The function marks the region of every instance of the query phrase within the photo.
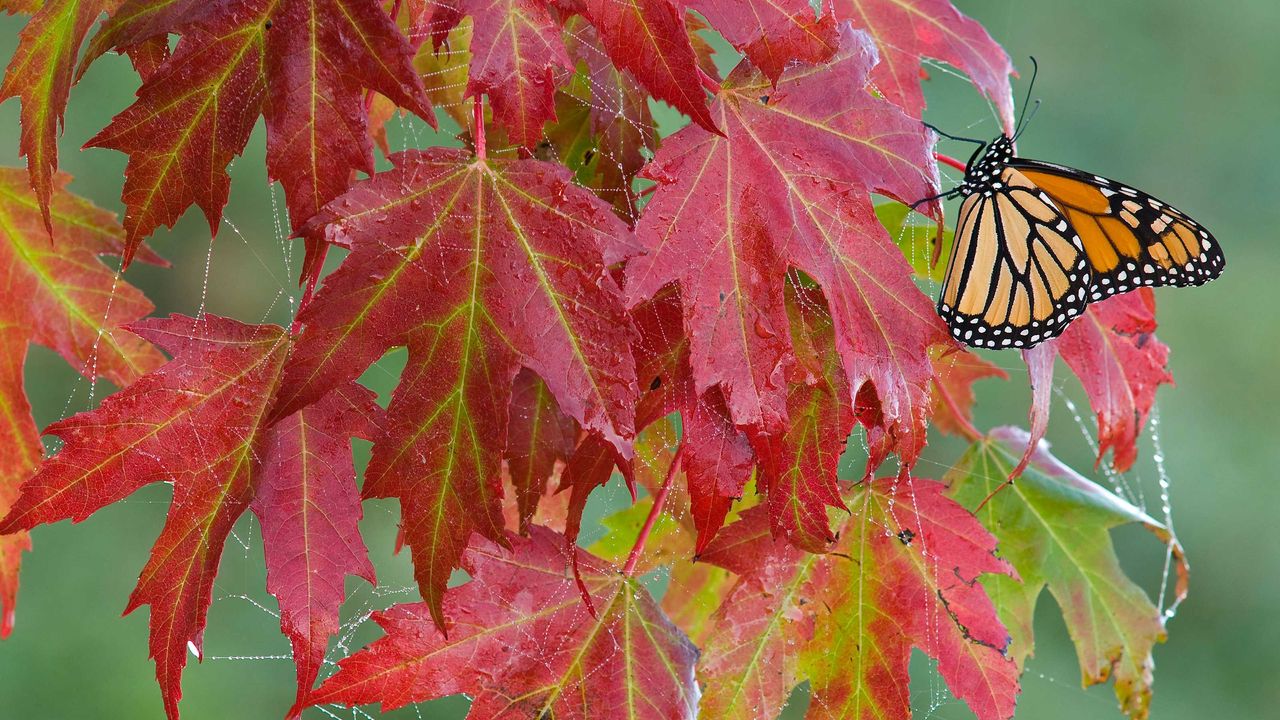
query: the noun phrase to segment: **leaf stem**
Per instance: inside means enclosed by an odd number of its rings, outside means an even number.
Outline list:
[[[484,124],[484,113],[482,97],[480,94],[475,94],[474,99],[473,111],[474,125],[473,137],[475,145],[475,150],[477,158],[483,161],[486,157],[486,142]]]
[[[934,386],[943,402],[951,412],[966,439],[972,442],[982,439],[982,434],[963,413],[955,400],[944,386],[935,379]]]
[[[708,92],[714,96],[718,96],[723,89],[721,83],[710,76],[702,69],[698,67],[698,74],[703,86]]]
[[[682,441],[672,460],[663,483],[653,502],[652,507],[637,537],[622,571],[623,575],[629,577],[633,575],[647,540],[665,503],[675,476],[680,470],[684,448]]]
[[[973,511],[974,516],[979,512],[998,494],[1005,489],[1013,485],[1015,481],[1013,477],[1010,477],[1003,482],[994,490],[983,499]]]
[[[939,153],[933,153],[936,160],[964,173],[967,168],[965,163],[947,155]]]

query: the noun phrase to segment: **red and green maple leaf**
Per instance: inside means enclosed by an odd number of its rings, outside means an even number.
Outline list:
[[[641,583],[584,551],[567,548],[564,536],[534,525],[528,538],[507,536],[508,551],[485,543],[468,549],[463,564],[472,579],[445,597],[448,634],[435,626],[434,611],[423,604],[401,605],[373,616],[387,636],[340,662],[340,670],[309,697],[309,703],[380,704],[384,710],[461,692],[473,697],[469,717],[485,719],[543,717],[578,719],[605,717],[663,720],[695,717],[698,690],[693,676],[697,650],[665,616]],[[577,567],[595,612],[585,604],[569,567]]]
[[[604,202],[571,182],[566,168],[534,160],[480,161],[459,150],[434,149],[392,156],[395,168],[355,187],[318,216],[313,231],[350,246],[352,251],[300,318],[306,327],[287,370],[285,411],[301,407],[333,387],[352,380],[390,347],[407,344],[410,358],[389,406],[386,436],[375,445],[364,488],[365,497],[395,497],[401,501],[405,536],[424,597],[438,614],[445,586],[473,532],[503,544],[500,469],[507,433],[513,381],[522,365],[538,374],[563,413],[624,455],[634,434],[635,366],[630,350],[633,333],[619,290],[605,267],[634,252],[627,227]]]
[[[637,226],[637,237],[648,253],[627,264],[627,299],[633,304],[653,295],[668,282],[679,281],[696,391],[720,385],[734,424],[774,433],[786,428],[787,377],[795,358],[783,295],[788,268],[800,269],[820,285],[834,320],[835,344],[852,398],[862,394],[869,407],[862,417],[873,418],[908,466],[923,447],[928,409],[929,347],[949,342],[929,299],[911,281],[911,269],[876,218],[868,193],[876,192],[910,202],[931,195],[937,179],[922,126],[888,102],[872,95],[865,87],[877,54],[866,34],[845,30],[841,50],[826,66],[788,69],[775,84],[744,65],[730,75],[711,111],[724,136],[691,125],[669,137],[644,175],[659,182]]]
[[[1125,524],[1143,525],[1165,543],[1175,560],[1174,604],[1186,594],[1186,568],[1180,547],[1166,527],[1126,501],[1068,468],[1051,455],[1043,444],[1034,450],[1021,477],[982,503],[1009,478],[1030,439],[1023,429],[998,428],[974,445],[947,478],[951,495],[967,507],[974,507],[978,517],[999,539],[1002,554],[1019,573],[1022,584],[993,575],[982,578],[1012,636],[1008,655],[1021,666],[1033,651],[1032,622],[1038,598],[1047,588],[1061,609],[1070,636],[1075,643],[1084,683],[1091,684],[1113,679],[1122,710],[1135,719],[1147,718],[1151,697],[1153,645],[1165,639],[1164,615],[1124,572],[1115,553],[1109,530]]]
[[[122,386],[164,362],[162,356],[148,343],[120,327],[149,313],[153,306],[98,259],[103,255],[120,255],[123,251],[122,232],[113,215],[64,190],[70,178],[62,173],[53,176],[46,226],[39,196],[31,189],[25,172],[11,168],[0,168],[0,414],[0,433],[8,449],[0,466],[0,513],[6,513],[16,499],[19,485],[33,473],[43,454],[23,385],[23,367],[30,343],[51,347],[82,375],[92,381],[100,376]],[[24,532],[0,537],[0,636],[7,635],[13,624],[21,552],[30,547]],[[152,262],[163,262],[146,250],[144,258]]]
[[[473,108],[463,100],[467,97],[472,29],[472,20],[465,18],[443,36],[435,34],[430,20],[435,8],[425,1],[420,7],[418,3],[409,3],[405,6],[412,9],[413,22],[408,36],[418,49],[414,65],[423,81],[427,95],[438,110],[446,114],[464,129],[471,120]],[[388,99],[389,106],[395,104]]]
[[[172,226],[192,203],[201,207],[215,235],[229,192],[228,162],[243,151],[258,115],[266,117],[268,172],[284,186],[292,226],[299,229],[317,210],[348,187],[355,171],[373,172],[373,158],[363,98],[365,88],[375,90],[434,124],[434,117],[413,63],[413,49],[377,0],[238,0],[221,3],[127,1],[104,26],[90,50],[99,53],[110,47],[125,48],[174,32],[182,36],[175,50],[142,85],[136,102],[113,119],[88,145],[117,149],[130,155],[123,192],[129,256],[140,241],[161,225]],[[304,276],[318,271],[314,247]]]
[[[908,667],[913,646],[938,660],[938,670],[950,689],[982,720],[1011,717],[1019,689],[1017,665],[1004,656],[1009,637],[978,577],[1013,576],[1011,566],[993,554],[997,542],[964,508],[942,495],[946,487],[935,481],[905,476],[862,482],[845,494],[851,515],[843,525],[835,553],[813,555],[774,539],[762,508],[750,510],[718,536],[701,558],[740,576],[713,618],[699,662],[699,676],[706,690],[700,709],[711,716],[730,718],[775,717],[794,686],[806,678],[813,692],[808,718],[868,717],[911,718]]]
[[[828,507],[846,511],[837,482],[838,463],[855,423],[856,406],[850,407],[848,385],[835,348],[833,321],[820,293],[813,288],[795,287],[799,281],[793,281],[788,293],[788,310],[799,363],[798,375],[788,386],[787,409],[791,421],[784,433],[775,436],[757,435],[752,440],[761,459],[758,484],[767,492],[773,536],[785,538],[797,546],[812,552],[826,552],[835,538],[828,523]],[[876,427],[868,430],[868,474],[883,459]]]
[[[121,230],[113,215],[64,190],[71,177],[64,174],[56,176],[50,211],[54,239],[44,233],[38,200],[26,185],[22,171],[0,167],[0,275],[3,279],[4,306],[27,331],[31,341],[53,349],[86,378],[103,377],[122,387],[163,362],[162,356],[148,343],[120,327],[149,313],[153,308],[139,290],[119,280],[117,274],[97,258],[103,255],[120,256],[125,250]],[[164,264],[160,258],[144,248],[142,258],[148,262]]]
[[[0,102],[12,97],[19,97],[21,102],[19,150],[27,159],[29,182],[34,191],[46,230],[53,233],[50,207],[55,189],[58,160],[57,142],[75,75],[75,63],[87,34],[102,12],[113,8],[120,0],[51,0],[42,3],[5,0],[0,8],[9,12],[33,13],[32,18],[20,34],[18,46],[8,66],[0,92]]]
[[[632,223],[640,212],[633,180],[646,162],[646,152],[655,151],[658,142],[657,131],[649,106],[649,95],[629,71],[617,67],[610,62],[594,29],[582,18],[570,18],[562,29],[568,55],[579,67],[574,79],[557,93],[557,121],[547,129],[547,138],[555,146],[561,162],[575,171],[575,179],[612,204],[624,220]]]

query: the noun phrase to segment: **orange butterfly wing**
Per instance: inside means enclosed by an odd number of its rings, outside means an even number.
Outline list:
[[[1093,274],[1093,281],[1088,300],[1094,301],[1141,286],[1186,286],[1203,284],[1219,276],[1226,263],[1218,243],[1207,230],[1184,213],[1147,194],[1112,180],[1063,166],[1017,158],[1010,164],[1048,195],[1062,212],[1081,240]]]

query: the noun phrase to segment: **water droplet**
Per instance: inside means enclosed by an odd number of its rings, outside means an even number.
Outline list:
[[[769,326],[762,316],[758,316],[755,321],[754,326],[755,333],[761,338],[766,339],[770,339],[776,336],[776,334]]]

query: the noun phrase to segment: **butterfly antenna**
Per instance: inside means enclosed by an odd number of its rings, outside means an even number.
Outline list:
[[[1031,121],[1035,116],[1041,105],[1041,101],[1037,99],[1030,111],[1029,115],[1026,116],[1024,121],[1011,140],[1016,141],[1029,125]]]
[[[1039,107],[1040,101],[1036,100],[1036,105],[1029,116],[1027,111],[1030,104],[1031,98],[1038,72],[1038,63],[1034,56],[1028,56],[1033,66],[1033,72],[1021,110],[1018,123],[1015,129],[1015,133],[1012,139],[1016,140],[1020,136]]]

